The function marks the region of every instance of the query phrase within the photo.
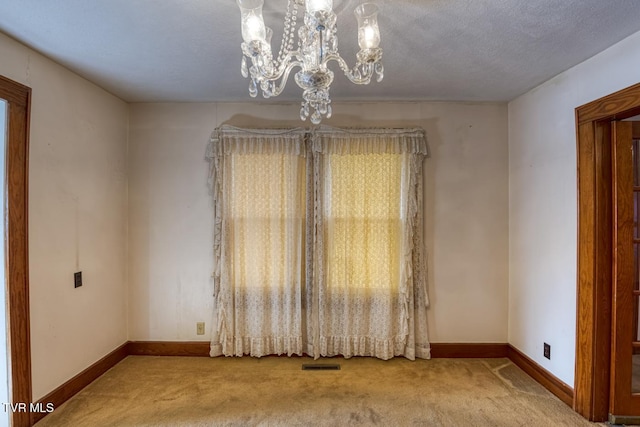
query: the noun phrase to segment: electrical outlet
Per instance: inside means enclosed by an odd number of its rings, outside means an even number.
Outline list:
[[[204,335],[205,331],[205,322],[197,322],[197,335]]]
[[[544,357],[550,360],[550,345],[546,343],[544,343],[544,347],[543,352]]]
[[[74,273],[74,288],[77,288],[82,286],[82,273],[81,271],[79,272]]]

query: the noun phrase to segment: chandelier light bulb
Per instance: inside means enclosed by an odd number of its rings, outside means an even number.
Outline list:
[[[250,15],[245,22],[245,26],[246,28],[243,34],[245,41],[264,40],[266,35],[265,27],[263,22],[255,15]]]
[[[253,41],[265,41],[266,35],[266,30],[262,14],[263,0],[237,0],[237,3],[241,11],[241,22],[242,36],[245,43],[249,43]]]
[[[358,42],[361,49],[370,49],[377,48],[380,43],[380,34],[377,22],[378,7],[372,3],[364,3],[357,7],[354,12],[358,21]]]
[[[368,49],[377,47],[379,44],[379,37],[371,26],[366,26],[363,31],[364,33],[363,39],[364,39],[362,48]]]
[[[332,9],[332,0],[306,0],[306,9],[309,14],[313,15],[317,12],[330,12]]]

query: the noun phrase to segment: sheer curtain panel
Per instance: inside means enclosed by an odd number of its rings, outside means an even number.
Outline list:
[[[430,357],[426,320],[427,297],[422,236],[422,163],[428,151],[422,130],[350,130],[320,129],[313,136],[313,148],[315,176],[316,240],[314,247],[314,280],[312,289],[316,292],[316,312],[313,321],[316,356],[373,356],[383,359],[401,355],[410,359]]]
[[[426,315],[428,303],[423,235],[422,196],[422,163],[428,152],[422,129],[337,129],[324,126],[311,130],[242,130],[224,126],[214,132],[209,149],[211,168],[210,182],[214,198],[214,284],[216,323],[212,339],[211,355],[309,354],[315,356],[372,356],[385,359],[400,355],[410,359],[430,357]]]
[[[303,354],[302,300],[304,286],[305,238],[306,154],[303,132],[296,131],[265,131],[250,133],[229,129],[220,129],[212,139],[210,147],[211,173],[215,214],[214,237],[214,292],[216,316],[210,356],[225,355],[242,355],[261,356],[271,354]]]

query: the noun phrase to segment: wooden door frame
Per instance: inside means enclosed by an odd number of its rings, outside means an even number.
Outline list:
[[[612,177],[611,158],[612,154],[611,139],[611,121],[630,117],[640,114],[640,83],[576,108],[578,209],[578,242],[576,342],[576,358],[574,392],[574,409],[590,421],[606,421],[609,415],[612,306],[612,243],[613,218]]]
[[[0,76],[0,97],[9,102],[9,113],[7,123],[9,131],[6,146],[5,174],[7,210],[6,227],[6,281],[8,336],[10,353],[9,377],[11,382],[10,399],[12,403],[26,403],[26,411],[12,412],[12,422],[14,427],[32,426],[32,419],[29,406],[32,401],[29,296],[28,263],[28,149],[31,99],[31,89],[25,86]]]

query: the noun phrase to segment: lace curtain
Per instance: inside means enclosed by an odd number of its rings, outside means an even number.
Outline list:
[[[313,131],[243,130],[223,126],[213,134],[208,155],[211,162],[210,183],[213,191],[215,211],[214,277],[216,321],[210,355],[309,354],[315,356],[373,356],[384,359],[400,355],[410,359],[430,357],[426,320],[427,295],[422,236],[422,165],[427,149],[423,130],[344,130],[322,127]]]

